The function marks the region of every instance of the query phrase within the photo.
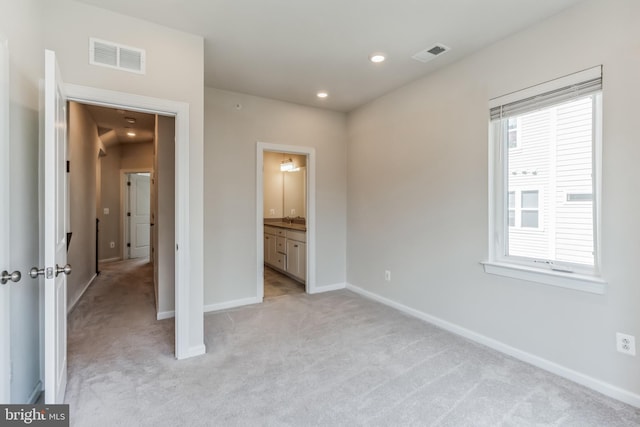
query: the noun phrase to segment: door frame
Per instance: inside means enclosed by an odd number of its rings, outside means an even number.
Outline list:
[[[127,226],[127,210],[129,202],[127,198],[128,194],[127,179],[126,180],[128,174],[143,173],[149,173],[153,175],[153,168],[134,168],[132,169],[120,169],[120,218],[122,230],[121,236],[122,260],[129,259],[126,256],[128,231]]]
[[[66,83],[65,88],[68,100],[86,104],[125,109],[147,113],[171,116],[175,117],[175,225],[175,240],[176,244],[175,257],[175,355],[177,359],[184,359],[206,353],[204,345],[192,350],[189,345],[189,334],[192,328],[189,323],[190,279],[190,228],[189,219],[190,211],[189,178],[190,163],[189,156],[189,103],[175,101]]]
[[[308,294],[317,293],[316,284],[316,167],[316,157],[315,148],[302,146],[275,144],[257,141],[256,182],[256,244],[257,288],[256,293],[258,301],[262,302],[264,297],[264,182],[263,171],[264,152],[289,153],[307,156],[307,183],[306,217],[307,263],[305,286]]]

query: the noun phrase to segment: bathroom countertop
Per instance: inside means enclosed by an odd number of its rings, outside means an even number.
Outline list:
[[[306,226],[305,224],[301,224],[282,222],[264,222],[264,226],[269,226],[288,229],[300,231],[305,231],[306,233]]]

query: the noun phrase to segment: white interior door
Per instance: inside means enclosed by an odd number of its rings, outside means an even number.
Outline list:
[[[8,49],[6,39],[0,38],[0,172],[0,200],[10,200],[9,173],[9,96]],[[10,402],[10,318],[9,295],[11,281],[0,286],[0,404],[6,404]],[[9,209],[5,207],[0,210],[0,242],[9,242],[9,230],[10,224]],[[0,270],[6,270],[11,271],[9,245],[3,244],[0,248]]]
[[[44,360],[44,375],[45,403],[50,404],[63,403],[67,379],[67,340],[66,307],[67,303],[66,286],[66,275],[69,271],[63,272],[67,257],[67,190],[66,179],[67,135],[66,100],[63,91],[63,86],[54,51],[45,50],[44,145],[43,159],[44,207],[43,248],[44,272],[44,333],[45,337]]]
[[[129,210],[128,214],[129,222],[130,258],[139,258],[148,257],[150,253],[150,220],[151,202],[150,197],[151,193],[150,180],[150,174],[137,173],[135,174],[129,174]]]

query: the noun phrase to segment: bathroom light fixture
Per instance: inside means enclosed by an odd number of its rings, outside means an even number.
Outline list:
[[[328,93],[325,91],[321,91],[317,93],[317,97],[323,99],[323,98],[327,98],[328,97]]]
[[[373,63],[379,63],[384,62],[386,58],[384,54],[380,53],[374,53],[369,56],[369,60]]]
[[[295,166],[293,161],[290,157],[288,160],[288,161],[283,160],[280,165],[280,171],[284,172],[291,171],[295,170]]]

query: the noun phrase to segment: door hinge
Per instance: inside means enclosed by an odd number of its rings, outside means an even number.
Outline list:
[[[131,182],[129,180],[127,183],[127,186],[131,186]]]
[[[127,247],[130,248],[131,246],[131,244],[129,243],[127,243]]]
[[[66,162],[66,172],[69,173],[70,173],[70,162],[68,159]]]
[[[131,215],[131,213],[129,212],[127,212],[127,216],[130,217]]]

